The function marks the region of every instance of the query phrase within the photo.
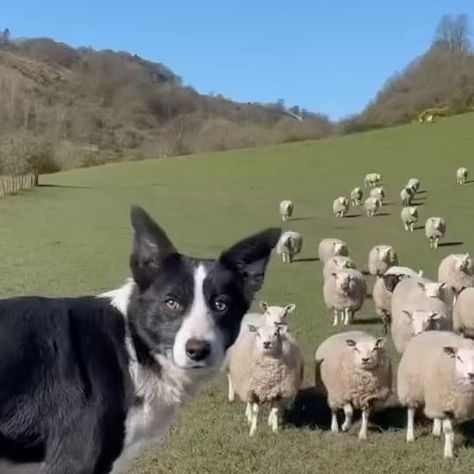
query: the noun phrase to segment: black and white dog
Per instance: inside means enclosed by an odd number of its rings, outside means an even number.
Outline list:
[[[226,349],[235,341],[243,315],[248,309],[255,293],[262,285],[269,256],[280,235],[280,229],[269,229],[245,239],[223,252],[217,260],[193,258],[179,254],[166,234],[142,208],[134,207],[131,214],[134,240],[130,265],[133,278],[121,288],[97,297],[62,298],[25,297],[0,300],[0,472],[35,472],[47,474],[99,474],[120,471],[125,459],[142,444],[163,437],[178,409],[200,389],[220,368]]]

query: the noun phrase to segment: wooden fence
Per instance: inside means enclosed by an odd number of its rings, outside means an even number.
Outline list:
[[[38,176],[34,173],[28,173],[28,174],[16,176],[0,176],[0,197],[8,195],[16,194],[23,190],[28,190],[34,187],[38,184]]]

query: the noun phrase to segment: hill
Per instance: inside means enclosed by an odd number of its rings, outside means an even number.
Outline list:
[[[296,303],[296,312],[291,315],[290,328],[300,342],[306,362],[306,387],[280,435],[273,435],[266,425],[265,410],[260,417],[257,438],[249,439],[242,404],[228,405],[224,382],[221,378],[190,405],[167,438],[163,447],[154,447],[136,461],[129,472],[134,474],[203,472],[254,473],[285,472],[302,473],[425,473],[440,474],[446,472],[440,441],[428,435],[431,426],[418,425],[415,444],[405,443],[405,412],[393,404],[374,413],[368,441],[360,443],[355,432],[335,436],[329,432],[327,410],[313,392],[313,354],[317,345],[336,330],[322,300],[322,268],[316,260],[317,243],[324,237],[340,237],[349,243],[351,255],[363,270],[371,246],[384,243],[396,246],[401,264],[424,270],[427,277],[436,278],[438,264],[446,254],[474,249],[472,226],[473,184],[455,185],[455,170],[459,165],[472,166],[474,114],[446,118],[429,126],[410,125],[311,142],[169,159],[124,163],[41,176],[42,185],[33,192],[0,199],[0,241],[4,247],[0,283],[3,294],[94,294],[120,285],[127,276],[131,236],[128,214],[131,202],[145,206],[170,235],[180,251],[201,256],[214,256],[223,248],[251,232],[270,225],[279,225],[278,202],[288,197],[295,202],[295,219],[285,224],[285,228],[301,231],[304,237],[303,252],[293,265],[285,265],[273,257],[264,287],[258,298],[277,304]],[[423,193],[417,198],[421,225],[429,215],[442,215],[447,219],[448,231],[444,244],[437,252],[431,250],[421,228],[411,234],[404,231],[400,219],[399,189],[413,175],[421,179]],[[382,173],[388,201],[377,218],[367,218],[352,208],[351,218],[337,219],[332,215],[331,204],[335,196],[348,193],[370,170]],[[368,298],[353,327],[381,335],[381,325]],[[472,446],[458,445],[458,456],[449,465],[453,472],[464,473],[472,471]],[[393,355],[391,341],[386,342]]]

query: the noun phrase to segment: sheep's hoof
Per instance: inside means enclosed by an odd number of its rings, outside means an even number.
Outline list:
[[[350,427],[350,425],[345,423],[344,422],[341,428],[342,431],[345,432],[349,431]]]
[[[407,436],[406,441],[409,443],[414,442],[414,436]]]
[[[358,439],[361,440],[367,440],[367,434],[365,433],[361,433],[358,435]]]

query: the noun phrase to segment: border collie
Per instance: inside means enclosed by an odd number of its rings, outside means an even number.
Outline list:
[[[165,434],[176,413],[220,368],[227,348],[232,345],[239,331],[241,320],[248,309],[256,291],[261,288],[270,254],[280,235],[280,229],[272,228],[247,238],[225,251],[215,260],[193,258],[180,254],[164,232],[143,209],[133,206],[131,215],[134,239],[130,265],[133,277],[121,288],[96,297],[58,298],[24,297],[0,300],[0,473],[85,474],[103,474],[120,471],[124,463],[143,443],[157,440]]]

